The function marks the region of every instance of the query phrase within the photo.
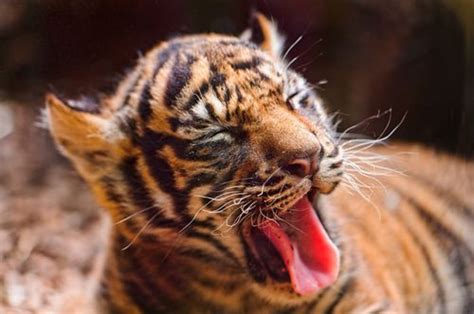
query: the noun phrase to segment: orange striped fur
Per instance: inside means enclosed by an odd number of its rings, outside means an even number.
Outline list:
[[[288,68],[281,56],[282,41],[273,24],[257,13],[250,28],[240,38],[214,34],[183,36],[160,44],[138,60],[137,66],[125,77],[115,93],[95,105],[63,100],[51,94],[47,95],[47,111],[51,132],[58,146],[89,184],[101,206],[107,210],[115,223],[108,262],[104,271],[104,297],[113,313],[470,313],[474,310],[474,228],[474,165],[421,147],[398,144],[383,148],[371,148],[362,141],[345,142],[339,138],[318,97],[302,77]],[[242,233],[248,221],[265,219],[257,209],[270,205],[284,212],[311,190],[319,192],[314,204],[330,235],[341,251],[341,268],[336,282],[314,295],[303,297],[294,293],[287,282],[277,282],[254,263]],[[315,156],[319,163],[312,177],[298,175],[302,169],[288,166],[290,160]]]

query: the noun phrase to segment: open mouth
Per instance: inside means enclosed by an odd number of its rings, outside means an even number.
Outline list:
[[[311,191],[300,199],[288,210],[280,215],[281,221],[267,220],[257,226],[247,226],[244,230],[244,236],[258,269],[254,267],[253,271],[264,271],[275,281],[281,283],[289,283],[295,293],[303,296],[315,294],[320,290],[332,284],[336,280],[339,269],[339,254],[338,250],[328,235],[317,215],[312,201],[316,195],[315,191]]]

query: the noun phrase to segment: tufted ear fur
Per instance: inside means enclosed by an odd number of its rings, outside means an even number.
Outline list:
[[[114,129],[110,120],[102,116],[99,112],[87,111],[83,108],[91,107],[83,103],[72,101],[65,101],[50,93],[46,95],[46,121],[53,137],[57,145],[65,156],[71,159],[80,172],[84,174],[92,175],[99,170],[104,168],[117,157],[119,147],[118,143],[119,139],[117,135],[119,131]]]
[[[243,32],[240,37],[244,40],[250,41],[260,46],[264,50],[269,53],[273,56],[278,58],[281,57],[282,50],[284,45],[284,37],[280,34],[278,32],[276,24],[270,20],[262,14],[258,12],[254,12],[251,17],[250,21],[250,25],[248,29]]]

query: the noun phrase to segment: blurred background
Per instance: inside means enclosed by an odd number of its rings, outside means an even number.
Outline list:
[[[251,11],[256,9],[277,21],[281,32],[286,35],[288,47],[302,34],[303,38],[289,53],[289,60],[299,57],[292,67],[304,74],[309,81],[319,86],[318,91],[330,111],[340,113],[342,130],[379,112],[392,107],[392,127],[396,125],[406,112],[406,118],[392,138],[422,143],[468,158],[474,157],[474,1],[470,0],[264,0],[260,1],[186,0],[93,0],[0,0],[0,243],[0,302],[15,304],[32,300],[25,289],[39,290],[11,265],[30,262],[33,255],[43,256],[38,270],[38,260],[31,264],[38,273],[57,274],[62,268],[48,266],[46,255],[53,259],[63,258],[66,271],[70,271],[70,256],[57,257],[58,252],[47,248],[53,243],[66,243],[69,249],[77,233],[97,239],[97,229],[90,229],[99,218],[88,193],[71,168],[56,151],[46,131],[38,127],[37,123],[45,92],[53,90],[68,98],[112,92],[119,81],[140,55],[160,41],[182,34],[204,32],[241,33],[245,28]],[[377,137],[387,122],[387,115],[362,126],[355,131]],[[41,230],[45,220],[63,232],[62,241],[49,239]],[[3,262],[12,256],[16,259],[9,264]],[[82,269],[87,266],[74,264],[73,269]],[[24,230],[28,230],[28,240],[23,240]],[[14,250],[20,250],[21,254],[11,255]],[[83,253],[91,247],[79,249]]]

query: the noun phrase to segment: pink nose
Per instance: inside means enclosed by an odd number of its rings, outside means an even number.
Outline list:
[[[317,170],[317,165],[318,161],[317,158],[317,154],[313,154],[310,156],[302,158],[298,158],[291,160],[285,165],[281,168],[289,173],[289,174],[303,178],[303,177],[310,176],[314,175]]]

